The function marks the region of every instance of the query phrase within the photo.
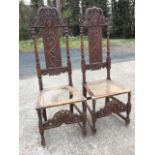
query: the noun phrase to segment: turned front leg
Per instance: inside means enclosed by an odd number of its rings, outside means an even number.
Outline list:
[[[92,100],[92,109],[93,107],[92,114],[92,121],[93,125],[92,123],[93,127],[92,125],[92,131],[94,135],[96,132],[96,100]]]
[[[44,131],[42,123],[42,116],[41,109],[37,109],[38,119],[39,119],[38,124],[39,130],[41,137],[41,142],[42,146],[45,146],[45,140],[44,135]]]
[[[106,104],[110,101],[109,97],[106,97],[105,100],[105,104]]]
[[[47,116],[46,109],[42,109],[42,110],[44,121],[47,121]]]
[[[73,109],[73,104],[70,104],[70,112],[73,113],[74,112]],[[73,96],[71,93],[69,96],[70,99],[74,97]]]
[[[87,133],[86,126],[87,120],[86,107],[86,101],[84,102],[82,102],[83,112],[83,134],[85,137]]]

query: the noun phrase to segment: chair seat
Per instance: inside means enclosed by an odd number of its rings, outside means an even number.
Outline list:
[[[62,87],[58,87],[45,89],[40,92],[37,104],[37,109],[43,108],[47,108],[57,106],[68,104],[71,104],[79,102],[86,101],[85,97],[77,90],[74,87],[70,86],[60,86]],[[72,97],[70,100],[69,96],[72,95]]]
[[[93,99],[102,98],[115,95],[126,93],[130,92],[130,89],[127,88],[121,84],[112,80],[100,80],[98,81],[88,82],[85,86],[86,89],[89,94]]]

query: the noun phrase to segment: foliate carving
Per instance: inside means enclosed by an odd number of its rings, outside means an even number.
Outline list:
[[[62,66],[61,59],[61,55],[59,41],[60,38],[59,33],[59,29],[57,28],[45,28],[43,29],[42,30],[42,35],[44,46],[45,53],[46,63],[47,68],[55,67],[59,67]]]
[[[99,69],[104,68],[108,65],[107,64],[106,62],[102,63],[94,63],[88,64],[86,65],[86,69],[91,70],[95,70]]]
[[[60,47],[59,43],[60,35],[60,28],[56,26],[59,25],[61,25],[61,19],[60,21],[58,13],[56,9],[56,8],[45,7],[41,7],[38,11],[39,25],[43,27],[42,28],[41,30],[44,46],[45,54],[46,64],[47,68],[55,67],[59,67],[62,66],[61,57]]]
[[[105,104],[105,107],[101,109],[96,113],[97,117],[103,117],[109,115],[113,112],[114,113],[118,113],[126,111],[126,107],[127,109],[126,105],[121,102],[120,102],[116,100],[113,100],[109,102],[110,103]]]
[[[59,111],[54,115],[52,119],[50,119],[46,122],[45,122],[43,126],[44,126],[44,129],[47,129],[57,127],[63,124],[64,123],[68,124],[75,123],[82,121],[83,117],[82,119],[82,115],[80,115],[72,113],[68,110],[62,110],[60,111]]]
[[[101,8],[93,7],[92,8],[88,8],[86,11],[84,18],[82,21],[84,25],[85,26],[89,26],[87,27],[92,26],[99,26],[103,24],[105,24],[106,20],[106,19],[103,14],[103,12]]]
[[[49,7],[45,6],[47,7],[41,7],[39,8],[37,13],[38,17],[38,21],[39,19],[38,23],[39,25],[37,26],[51,27],[52,25],[55,26],[53,25],[58,25],[62,24],[62,22],[59,17],[59,15],[56,8],[52,7],[54,8]]]
[[[65,22],[60,18],[56,8],[47,7],[47,6],[45,7],[41,7],[39,8],[37,13],[37,17],[34,18],[30,20],[30,27],[33,28],[37,28],[41,29],[41,31],[44,47],[45,56],[46,64],[47,69],[57,67],[61,67],[62,65],[61,59],[60,44],[59,42],[61,34],[61,26],[66,26]]]

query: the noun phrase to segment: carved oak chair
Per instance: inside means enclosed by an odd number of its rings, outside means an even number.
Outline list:
[[[72,80],[72,71],[70,58],[69,43],[69,34],[67,25],[59,16],[56,8],[44,7],[40,7],[38,10],[37,15],[30,23],[30,28],[34,44],[35,57],[37,74],[39,83],[39,89],[40,91],[38,99],[36,108],[39,120],[39,129],[41,137],[41,143],[44,147],[45,145],[44,131],[48,129],[57,127],[64,123],[69,124],[78,123],[81,128],[84,135],[86,135],[86,109],[85,102],[86,100],[82,94],[73,87]],[[64,72],[68,72],[68,77],[69,83],[64,86],[51,88],[43,88],[42,75],[57,75],[61,73],[66,73]],[[46,68],[42,69],[40,64],[38,48],[37,47],[37,32],[40,30],[43,41],[46,66]],[[60,38],[62,35],[62,29],[65,35],[66,41],[66,47],[67,65],[65,66],[62,65],[62,61],[60,49]],[[61,110],[56,113],[52,118],[48,118],[46,113],[46,109],[51,108],[58,106],[62,106],[63,105],[69,105],[70,110]],[[82,102],[82,111],[74,104]],[[74,113],[74,108],[78,111]]]
[[[91,99],[92,101],[92,108],[87,104],[86,103],[87,108],[91,115],[92,119],[92,123],[88,122],[91,126],[93,134],[94,133],[96,133],[96,129],[95,124],[97,119],[103,117],[110,115],[111,113],[115,113],[116,114],[125,120],[126,124],[129,124],[130,121],[129,116],[131,109],[131,102],[130,104],[131,93],[130,89],[129,89],[125,87],[121,84],[112,80],[111,79],[110,74],[111,64],[110,51],[109,44],[110,26],[110,22],[104,17],[102,9],[95,7],[87,8],[84,16],[80,18],[80,25],[81,47],[81,61],[83,80],[83,94],[88,100]],[[89,70],[97,70],[102,68],[106,68],[107,72],[107,76],[106,79],[102,79],[98,81],[88,82],[86,76],[86,71]],[[107,38],[107,53],[106,60],[107,61],[103,62],[102,57],[102,33],[105,32],[106,30]],[[85,30],[87,34],[88,32],[88,47],[89,59],[89,63],[86,64],[85,57],[84,44],[83,37]],[[102,98],[106,99],[105,100],[105,106],[99,110],[97,112],[96,107],[96,100]],[[124,103],[115,97],[116,95],[120,95],[121,94],[127,94],[128,98],[127,104]],[[126,117],[119,113],[126,112]],[[88,98],[87,94],[89,94]]]

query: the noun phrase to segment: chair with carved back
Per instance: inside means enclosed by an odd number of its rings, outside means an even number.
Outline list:
[[[92,124],[90,121],[89,123],[92,129],[92,133],[96,133],[96,128],[95,124],[97,119],[103,117],[107,116],[113,113],[117,114],[119,116],[125,120],[126,124],[129,124],[130,121],[129,116],[131,109],[131,102],[130,104],[131,96],[131,90],[125,87],[121,84],[115,81],[111,80],[110,73],[111,65],[110,50],[109,43],[110,27],[110,23],[107,18],[104,17],[102,9],[95,7],[91,7],[93,8],[87,8],[85,14],[80,19],[80,25],[81,47],[81,63],[83,79],[83,94],[88,100],[91,99],[92,103],[92,108],[87,104],[86,103],[87,108],[91,115],[92,119]],[[102,80],[88,82],[87,80],[86,71],[89,70],[97,70],[102,68],[106,68],[107,72],[107,77],[104,79],[100,79]],[[102,36],[103,32],[106,32],[107,44],[106,60],[103,63],[102,54]],[[85,57],[84,44],[84,33],[88,33],[88,45],[89,63],[86,63]],[[96,103],[97,99],[101,99],[101,98],[105,99],[105,105],[104,107],[97,111],[96,108]],[[114,96],[119,95],[121,94],[127,94],[128,99],[126,104],[119,99]],[[126,112],[126,116],[122,116],[121,112]],[[87,97],[88,93],[90,95]],[[96,75],[91,75],[94,76]]]
[[[60,18],[56,8],[48,7],[40,7],[38,10],[37,15],[30,23],[30,28],[34,44],[35,57],[37,74],[39,83],[39,95],[36,108],[38,116],[39,122],[39,129],[41,137],[41,143],[44,147],[45,145],[44,131],[48,129],[57,127],[64,123],[69,124],[78,123],[81,128],[84,135],[86,135],[86,108],[85,103],[86,99],[82,94],[73,87],[72,80],[72,71],[70,58],[69,41],[69,34],[67,24]],[[66,73],[68,72],[68,79],[69,83],[64,86],[51,88],[44,88],[43,85],[42,75],[57,75],[61,73]],[[37,32],[41,32],[44,47],[44,51],[46,66],[43,70],[40,65],[39,54],[37,44]],[[63,34],[61,33],[62,29],[64,33],[66,40],[66,49],[67,65],[65,66],[62,65],[62,59],[60,49],[61,51],[60,44],[60,38]],[[56,113],[52,118],[48,118],[46,113],[48,108],[52,108],[63,105],[69,105],[70,109],[68,110],[61,110]],[[82,111],[74,104],[82,102]],[[63,99],[64,93],[66,95]],[[74,113],[74,108],[76,110]],[[57,95],[57,98],[54,96]]]

